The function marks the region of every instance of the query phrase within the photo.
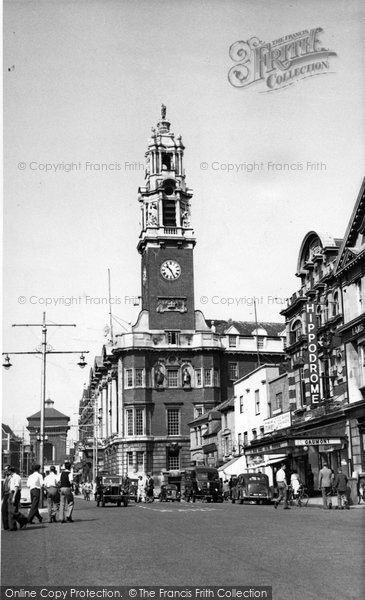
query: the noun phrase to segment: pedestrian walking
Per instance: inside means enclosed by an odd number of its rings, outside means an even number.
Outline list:
[[[345,509],[343,508],[349,509],[349,506],[347,494],[347,489],[348,479],[347,475],[343,473],[341,468],[339,468],[337,474],[334,479],[333,483],[333,487],[337,494],[337,507],[335,508],[341,509]]]
[[[72,491],[72,486],[71,463],[69,462],[65,462],[65,469],[61,473],[59,482],[60,490],[60,519],[61,523],[73,522],[72,515],[74,504],[74,497]]]
[[[24,528],[28,522],[28,518],[19,511],[19,506],[21,494],[21,477],[16,472],[15,467],[8,467],[11,474],[9,481],[8,513],[8,525],[10,531],[17,531],[17,521],[21,529]]]
[[[31,507],[28,516],[28,523],[33,524],[34,517],[37,517],[39,523],[42,523],[42,517],[39,512],[39,505],[41,496],[41,492],[43,485],[43,478],[40,472],[40,465],[35,465],[32,474],[28,478],[27,485],[30,489],[31,503]]]
[[[229,481],[226,479],[223,483],[222,489],[223,493],[224,500],[228,500],[230,496],[230,488]]]
[[[137,502],[145,502],[146,500],[145,487],[145,483],[142,476],[141,475],[138,477],[137,492]]]
[[[147,476],[146,486],[145,491],[146,489],[146,496],[147,502],[153,502],[154,500],[154,481],[151,475],[149,473]]]
[[[284,500],[284,504],[283,509],[291,509],[288,505],[287,499],[288,487],[285,470],[286,470],[286,465],[282,464],[280,469],[276,472],[276,481],[278,489],[279,495],[274,505],[276,510],[282,499]]]
[[[1,508],[3,529],[8,531],[9,527],[9,513],[8,508],[9,500],[10,486],[11,470],[7,469],[4,475],[4,480],[2,483],[2,504]]]
[[[57,512],[58,514],[60,503],[60,496],[59,489],[58,485],[59,479],[57,475],[55,466],[51,466],[49,474],[45,477],[44,481],[44,485],[47,492],[47,505],[48,509],[49,523],[56,522]]]
[[[322,492],[323,508],[326,509],[332,509],[332,504],[331,495],[332,491],[333,475],[332,470],[328,468],[327,463],[323,463],[323,466],[319,473],[318,485]]]
[[[294,498],[295,497],[296,498],[298,494],[300,486],[301,485],[300,482],[299,476],[296,470],[294,470],[291,475],[290,483],[292,488]]]

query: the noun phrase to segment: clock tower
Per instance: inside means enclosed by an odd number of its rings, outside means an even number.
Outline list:
[[[174,331],[195,330],[193,265],[193,249],[196,242],[191,225],[191,206],[192,190],[186,186],[184,166],[184,147],[180,135],[175,139],[174,133],[170,131],[170,124],[166,119],[166,106],[161,106],[161,118],[156,128],[152,128],[152,134],[146,154],[146,164],[145,185],[139,189],[139,201],[141,205],[141,232],[137,248],[142,258],[142,310],[148,312],[150,330],[170,330]]]

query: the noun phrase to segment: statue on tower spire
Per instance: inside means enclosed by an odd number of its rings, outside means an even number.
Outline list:
[[[162,104],[161,107],[161,118],[163,121],[166,117],[166,105]]]

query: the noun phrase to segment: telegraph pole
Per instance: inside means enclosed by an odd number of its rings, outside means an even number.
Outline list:
[[[41,468],[41,473],[44,473],[44,453],[45,431],[45,411],[46,389],[46,371],[47,365],[46,358],[48,354],[80,354],[80,359],[77,364],[83,369],[86,365],[84,354],[90,352],[85,350],[71,351],[56,351],[47,345],[47,327],[76,327],[76,324],[66,324],[46,323],[46,313],[43,311],[43,321],[39,324],[32,324],[28,323],[24,324],[13,324],[12,327],[42,327],[42,339],[41,348],[34,351],[7,352],[3,352],[4,359],[3,366],[7,371],[12,365],[9,358],[10,355],[37,355],[41,354],[42,358],[42,381],[41,394],[40,429],[39,461]]]

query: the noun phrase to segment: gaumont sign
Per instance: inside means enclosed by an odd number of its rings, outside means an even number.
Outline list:
[[[294,441],[294,445],[297,446],[325,446],[330,445],[341,444],[341,438],[304,438],[302,439],[295,439]]]
[[[309,379],[308,388],[312,404],[320,401],[320,381],[319,374],[318,351],[317,329],[316,318],[316,304],[313,302],[308,302],[306,308],[307,320],[308,344]]]
[[[284,429],[291,426],[291,412],[290,411],[283,413],[268,419],[264,420],[264,433],[270,433],[277,430]]]

